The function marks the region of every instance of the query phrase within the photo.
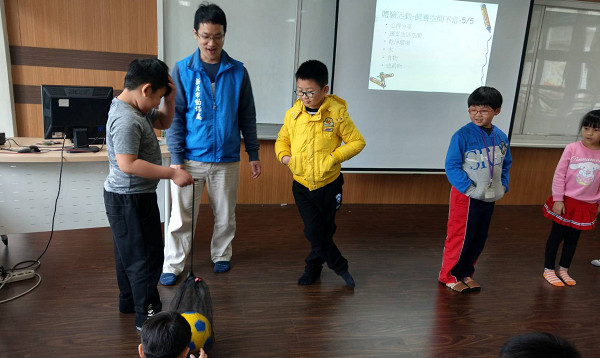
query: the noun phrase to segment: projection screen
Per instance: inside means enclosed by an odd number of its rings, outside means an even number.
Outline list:
[[[363,152],[343,165],[343,171],[363,171],[382,172],[389,171],[443,172],[445,157],[451,135],[469,121],[467,110],[467,96],[481,85],[496,87],[502,94],[504,100],[501,113],[493,120],[494,124],[509,135],[512,121],[528,25],[533,1],[523,0],[498,0],[485,2],[449,0],[339,0],[338,7],[336,41],[332,80],[332,92],[348,102],[348,112],[368,143]]]

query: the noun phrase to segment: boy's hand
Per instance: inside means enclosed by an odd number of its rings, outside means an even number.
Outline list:
[[[556,201],[553,206],[552,211],[557,214],[559,215],[563,215],[565,212],[564,202],[558,201]]]
[[[250,161],[251,170],[252,174],[252,178],[255,179],[259,177],[261,173],[261,166],[260,161]]]
[[[165,104],[170,105],[174,105],[176,90],[176,88],[172,79],[170,75],[169,76],[169,81],[168,86],[170,87],[171,91],[169,94],[170,95],[164,96],[164,98]]]
[[[283,156],[281,160],[282,164],[287,165],[288,165],[290,160],[290,156]]]
[[[192,177],[186,170],[182,169],[175,169],[172,178],[171,178],[175,184],[181,187],[189,185],[193,183],[193,179]]]

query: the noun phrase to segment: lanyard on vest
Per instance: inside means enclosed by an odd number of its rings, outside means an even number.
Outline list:
[[[492,157],[490,161],[490,151],[488,145],[487,146],[486,136],[483,129],[480,127],[481,132],[480,133],[486,149],[487,154],[487,158],[490,175],[490,179],[489,186],[487,187],[491,188],[493,183],[494,164],[495,160],[495,135],[493,127],[492,128],[492,148],[493,146],[492,153]]]

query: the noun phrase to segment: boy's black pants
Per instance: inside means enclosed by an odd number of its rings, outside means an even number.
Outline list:
[[[150,313],[158,313],[162,308],[159,293],[157,287],[162,269],[163,257],[164,259],[161,225],[156,193],[132,194],[120,194],[104,191],[105,208],[113,235],[117,282],[120,290],[119,299],[119,308],[122,313],[136,312],[135,324],[138,328],[144,323]]]
[[[304,233],[311,245],[311,251],[305,260],[306,264],[305,271],[313,273],[320,273],[323,263],[326,262],[329,268],[333,270],[338,274],[348,271],[348,262],[342,255],[338,248],[333,241],[333,236],[336,230],[335,217],[337,211],[340,207],[342,202],[342,195],[343,177],[341,173],[338,178],[331,183],[321,188],[311,191],[297,181],[293,181],[292,191],[300,214],[304,223]]]

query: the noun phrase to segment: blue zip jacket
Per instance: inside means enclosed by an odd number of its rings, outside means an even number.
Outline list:
[[[244,137],[246,150],[251,161],[258,160],[259,146],[256,129],[256,114],[251,86],[248,74],[242,63],[229,57],[226,52],[222,51],[220,67],[215,79],[215,96],[212,91],[211,81],[200,60],[200,51],[198,48],[193,54],[176,63],[171,76],[176,87],[175,114],[171,126],[167,131],[167,143],[171,156],[171,164],[183,164],[184,159],[202,162],[223,163],[240,161],[240,131]]]
[[[509,171],[512,161],[508,139],[505,133],[495,126],[489,135],[471,121],[454,133],[451,139],[445,162],[445,171],[450,184],[460,192],[472,198],[488,202],[498,201],[509,189]],[[492,185],[494,197],[486,197],[485,192],[490,182],[490,158],[493,158],[494,167]]]

